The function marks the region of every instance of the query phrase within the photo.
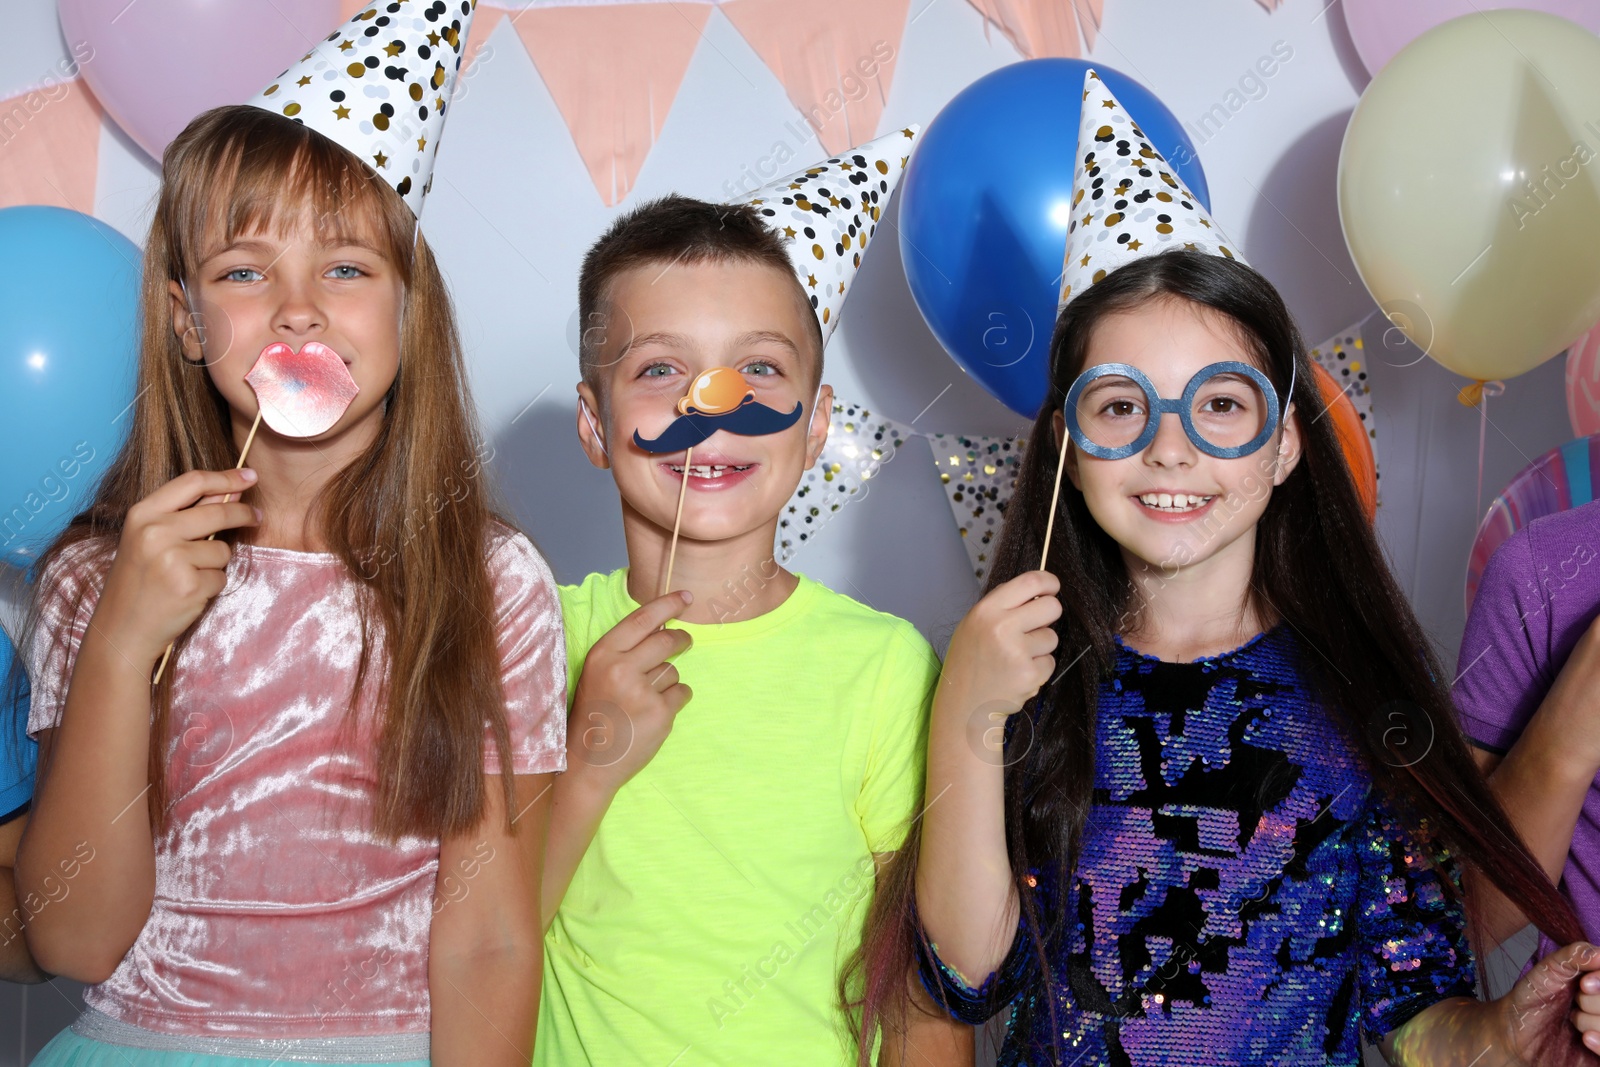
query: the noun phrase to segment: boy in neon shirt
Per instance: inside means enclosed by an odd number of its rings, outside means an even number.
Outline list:
[[[570,770],[557,783],[543,894],[548,957],[534,1064],[853,1064],[858,1054],[839,1003],[840,968],[859,942],[879,860],[900,847],[921,805],[927,705],[939,671],[938,659],[913,627],[777,566],[772,547],[780,513],[826,439],[833,394],[821,383],[823,343],[911,144],[910,130],[796,175],[740,207],[669,197],[626,214],[590,251],[579,282],[583,337],[578,432],[590,460],[613,473],[621,499],[629,567],[561,589],[571,671]],[[692,455],[645,451],[688,430],[689,384],[718,367],[771,413],[801,413],[782,431],[716,429],[694,443]],[[908,1035],[916,1062],[972,1063],[971,1031],[917,1016]],[[683,514],[669,593],[661,596],[680,496]]]

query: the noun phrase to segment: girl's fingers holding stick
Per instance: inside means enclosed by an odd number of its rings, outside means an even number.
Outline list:
[[[251,505],[236,501],[231,503],[202,504],[173,516],[170,521],[172,530],[180,539],[193,541],[205,539],[227,529],[257,525],[260,520],[258,509]]]
[[[154,514],[175,513],[192,507],[208,496],[238,495],[255,485],[256,473],[248,468],[221,471],[196,470],[187,472],[171,480],[130,508],[130,518],[137,510]]]

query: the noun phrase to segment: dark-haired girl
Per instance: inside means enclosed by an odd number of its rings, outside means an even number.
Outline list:
[[[1051,396],[1032,431],[987,594],[955,630],[932,714],[926,813],[884,883],[854,972],[867,1030],[897,1030],[907,1003],[897,977],[914,965],[933,1000],[972,1025],[1012,1009],[999,1064],[1359,1064],[1363,1033],[1396,1064],[1569,1064],[1595,1062],[1567,1018],[1578,972],[1600,954],[1580,942],[1546,958],[1500,1001],[1476,1000],[1463,880],[1486,877],[1559,944],[1580,941],[1578,923],[1506,821],[1456,732],[1444,674],[1386,564],[1322,407],[1303,345],[1279,295],[1261,275],[1231,258],[1182,250],[1134,259],[1065,304],[1051,344]],[[1045,567],[1040,569],[1059,458],[1066,457]]]

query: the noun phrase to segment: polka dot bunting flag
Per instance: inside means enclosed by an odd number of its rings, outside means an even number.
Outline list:
[[[1372,395],[1361,332],[1362,320],[1309,351],[1310,357],[1327,371],[1340,386],[1354,407],[1368,436],[1376,467],[1377,447]]]
[[[393,188],[418,217],[430,186],[437,144],[455,86],[477,0],[377,0],[320,43],[247,104],[307,125],[352,152]]]
[[[754,205],[786,240],[796,272],[821,326],[823,341],[827,342],[870,239],[907,164],[919,127],[914,125],[876,139],[850,151],[767,184],[735,202]]]
[[[1244,261],[1236,247],[1220,230],[1197,198],[1182,183],[1175,170],[1154,147],[1095,71],[1086,72],[1069,228],[1058,302],[1063,305],[1112,271],[1138,257],[1183,248]]]
[[[1020,437],[971,437],[949,434],[931,434],[929,438],[937,468],[976,578],[983,581],[992,562],[1006,506],[1013,492],[1025,441]]]
[[[782,512],[776,538],[775,559],[784,565],[846,504],[865,497],[871,481],[911,431],[895,421],[877,415],[859,405],[836,399],[833,406],[828,439],[816,464],[803,474],[800,484]]]

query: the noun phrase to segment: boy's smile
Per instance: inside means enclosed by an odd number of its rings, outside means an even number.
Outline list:
[[[620,273],[611,283],[606,301],[607,327],[597,353],[599,395],[586,383],[579,388],[585,404],[601,416],[605,450],[580,416],[578,432],[593,463],[613,469],[631,536],[645,526],[662,538],[669,537],[687,476],[681,531],[682,542],[765,542],[762,551],[769,555],[777,520],[805,469],[815,462],[826,437],[831,391],[817,388],[818,367],[812,315],[793,277],[767,265],[737,260],[648,265]],[[633,439],[656,440],[682,417],[680,404],[697,376],[718,366],[738,372],[755,403],[783,413],[803,405],[802,422],[781,432],[751,436],[719,429],[694,447],[686,472],[684,451],[651,455]]]

